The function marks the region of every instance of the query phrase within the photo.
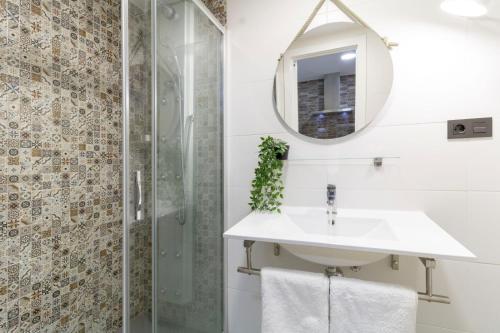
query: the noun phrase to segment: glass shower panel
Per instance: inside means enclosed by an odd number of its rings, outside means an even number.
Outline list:
[[[154,247],[155,265],[155,304],[156,332],[221,332],[222,328],[222,123],[222,34],[198,7],[190,1],[178,1],[158,0],[156,10],[156,47],[155,62],[156,108],[154,115],[156,147],[155,180],[156,234]]]
[[[128,24],[128,62],[123,63],[128,69],[128,82],[125,93],[128,88],[128,120],[125,129],[128,133],[128,151],[125,150],[124,161],[127,165],[128,178],[125,183],[128,199],[124,209],[125,217],[126,247],[125,254],[128,264],[126,291],[127,295],[124,299],[128,307],[127,316],[124,320],[129,327],[128,332],[151,332],[152,326],[152,200],[151,125],[151,25],[151,17],[150,2],[138,0],[128,2],[128,21],[123,22]]]

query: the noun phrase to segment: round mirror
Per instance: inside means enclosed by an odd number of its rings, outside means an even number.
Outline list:
[[[352,134],[366,127],[383,107],[389,95],[393,80],[393,69],[389,48],[382,38],[365,25],[355,23],[328,0],[317,11],[302,32],[281,56],[276,73],[274,89],[274,100],[276,112],[291,131],[314,139],[334,139]],[[318,17],[333,17],[338,21],[318,24]]]

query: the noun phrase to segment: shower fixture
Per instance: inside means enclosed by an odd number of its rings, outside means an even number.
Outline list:
[[[173,6],[179,2],[171,3],[166,3],[166,1],[160,1],[158,7],[163,15],[169,20],[173,20],[178,18],[179,17],[177,12]]]

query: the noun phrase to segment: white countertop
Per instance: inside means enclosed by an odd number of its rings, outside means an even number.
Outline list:
[[[326,218],[326,207],[282,207],[282,213],[277,214],[252,212],[224,233],[224,238],[231,239],[249,240],[285,244],[291,244],[359,251],[455,260],[473,260],[476,256],[441,228],[422,211],[414,211],[343,209],[338,209],[338,222],[335,226],[328,225]],[[359,228],[352,225],[359,224]]]

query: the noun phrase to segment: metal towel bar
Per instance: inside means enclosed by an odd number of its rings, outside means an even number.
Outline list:
[[[419,300],[436,303],[450,304],[450,300],[448,296],[438,295],[433,293],[432,276],[432,271],[436,266],[436,260],[432,258],[419,258],[425,268],[426,276],[425,280],[426,282],[426,292],[418,292]],[[252,256],[251,258],[252,247],[255,242],[256,241],[244,240],[243,244],[245,248],[246,252],[246,267],[238,267],[237,270],[240,273],[251,275],[255,275],[260,276],[261,270],[253,267],[252,264]],[[332,270],[332,268],[329,268],[325,271],[330,275],[342,275],[342,272],[337,268]]]

